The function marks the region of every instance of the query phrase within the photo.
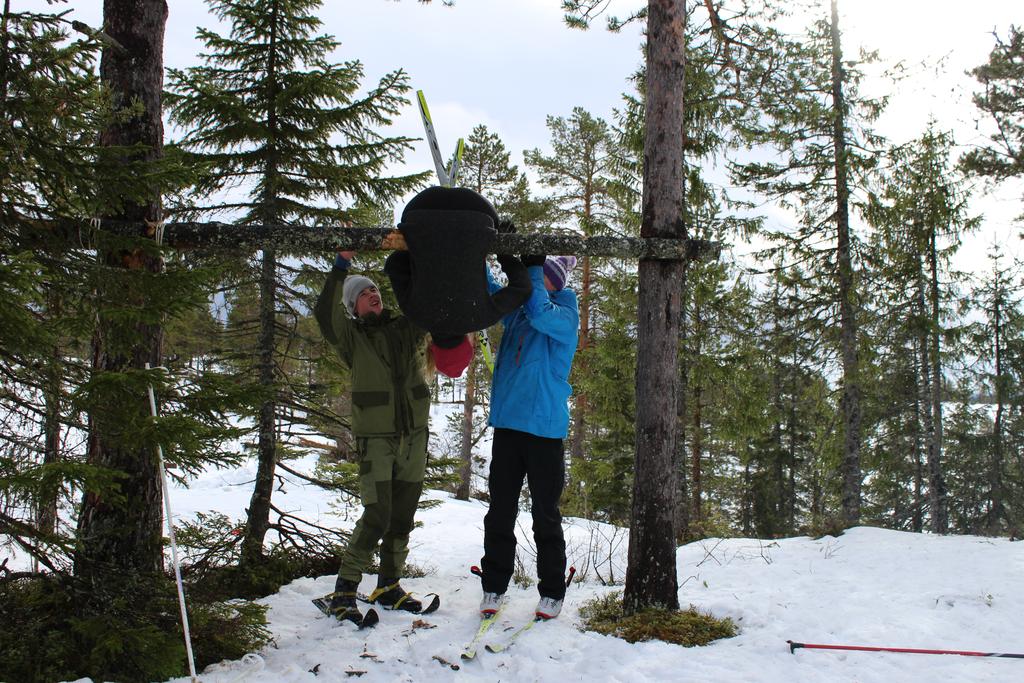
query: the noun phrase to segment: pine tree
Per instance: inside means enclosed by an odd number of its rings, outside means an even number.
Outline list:
[[[704,179],[703,165],[736,142],[732,127],[745,102],[755,96],[756,88],[733,75],[753,71],[763,72],[763,55],[772,52],[772,45],[780,39],[768,24],[777,11],[768,5],[755,12],[746,7],[726,23],[713,7],[703,6],[710,12],[704,21],[692,21],[687,29],[687,46],[683,144],[686,179],[685,223],[693,228],[693,237],[715,241],[727,249],[733,238],[752,235],[760,220],[720,216],[720,204],[733,203],[724,191],[714,189]],[[733,283],[736,273],[715,263],[692,263],[682,290],[683,318],[680,326],[679,351],[680,400],[678,408],[679,424],[677,533],[680,538],[690,538],[700,533],[701,489],[706,444],[705,431],[714,430],[716,411],[704,411],[701,367],[715,367],[715,327],[719,320],[726,325],[740,324],[742,316],[730,308],[736,294],[742,300],[744,288]],[[643,96],[624,96],[625,108],[617,114],[616,146],[613,159],[614,183],[608,188],[621,209],[615,229],[629,231],[639,225],[639,186],[643,168],[644,120]],[[641,68],[634,78],[641,94],[645,87],[646,69]],[[707,344],[711,358],[702,358],[702,347]],[[737,336],[747,335],[748,330],[735,330]]]
[[[86,491],[78,518],[79,547],[75,559],[75,575],[82,585],[94,588],[120,585],[119,569],[131,575],[154,576],[163,568],[161,482],[152,445],[139,440],[143,424],[150,419],[140,372],[148,364],[154,367],[161,365],[161,328],[158,303],[151,289],[131,288],[130,281],[162,272],[161,254],[143,244],[129,246],[111,239],[98,248],[99,261],[115,276],[98,281],[98,322],[93,341],[93,382],[109,382],[113,389],[94,395],[90,407],[89,462],[121,474],[120,501],[114,492]],[[112,0],[104,4],[104,29],[123,49],[104,48],[100,68],[101,78],[114,97],[114,109],[125,116],[108,125],[100,135],[100,145],[122,149],[138,145],[142,149],[124,154],[125,162],[151,165],[161,159],[163,142],[161,103],[163,79],[163,41],[167,10],[164,0]],[[137,222],[135,236],[152,238],[162,217],[159,186],[140,182],[142,195],[108,211],[107,216]],[[133,308],[140,312],[126,317],[121,308]],[[97,598],[105,594],[97,589]]]
[[[678,609],[675,533],[666,533],[667,529],[675,530],[677,489],[674,462],[677,449],[676,423],[678,390],[676,343],[680,324],[680,292],[683,285],[685,265],[682,261],[640,260],[638,278],[638,359],[636,379],[636,453],[627,574],[623,600],[628,613],[656,604],[669,609]],[[647,19],[647,52],[643,187],[641,237],[688,237],[683,220],[683,142],[684,104],[678,94],[683,91],[685,72],[684,45],[687,13],[684,3],[663,4],[651,2]]]
[[[570,227],[586,238],[609,233],[609,222],[614,218],[617,208],[611,190],[612,142],[608,126],[603,120],[594,117],[580,107],[575,107],[569,118],[549,116],[547,120],[552,153],[544,156],[538,148],[524,152],[525,162],[539,174],[541,184],[554,190],[554,194],[546,198],[557,212],[554,217],[556,222]],[[591,257],[582,256],[574,287],[578,290],[580,320],[577,351],[578,355],[573,367],[573,384],[579,377],[590,373],[585,352],[591,343],[594,275]],[[570,467],[583,462],[585,455],[585,444],[588,439],[588,417],[591,411],[586,392],[577,392],[572,411],[572,434],[570,442]]]
[[[205,66],[170,72],[170,107],[172,119],[188,131],[180,143],[208,173],[191,198],[196,201],[241,183],[245,196],[190,207],[196,213],[231,211],[239,224],[288,225],[343,222],[352,216],[351,207],[340,206],[346,202],[381,206],[420,184],[426,176],[380,177],[387,163],[400,160],[411,140],[380,135],[375,128],[387,126],[406,101],[407,77],[401,70],[386,74],[372,91],[357,94],[364,70],[358,60],[332,65],[326,58],[338,45],[331,37],[314,34],[321,24],[312,12],[322,4],[317,0],[210,0],[214,13],[231,26],[227,36],[199,28],[198,35],[206,47]],[[264,539],[269,528],[274,471],[278,458],[277,416],[286,391],[278,364],[279,311],[290,286],[280,283],[280,254],[275,248],[264,248],[259,262],[259,327],[255,362],[256,380],[264,395],[257,414],[259,465],[243,543],[242,563],[251,567],[262,557]]]
[[[5,5],[0,23],[0,174],[0,348],[0,373],[5,377],[0,398],[0,532],[16,540],[40,564],[53,571],[64,564],[62,558],[51,556],[49,543],[65,536],[56,524],[58,502],[67,496],[66,481],[85,472],[79,452],[72,465],[70,450],[62,445],[66,431],[83,426],[70,409],[64,387],[81,386],[85,372],[86,349],[94,318],[81,305],[92,259],[34,221],[92,214],[105,202],[103,176],[115,177],[114,153],[94,148],[94,140],[111,113],[94,70],[100,46],[92,41],[67,42],[66,24],[54,15],[15,12]],[[22,516],[24,510],[34,510],[34,516]]]
[[[10,680],[62,680],[89,675],[105,680],[159,680],[182,673],[184,654],[164,579],[161,499],[155,445],[161,442],[168,463],[188,473],[204,462],[230,462],[220,447],[233,433],[222,428],[221,391],[174,370],[145,372],[144,361],[153,361],[162,321],[196,304],[207,283],[196,273],[173,265],[164,270],[155,240],[157,225],[108,219],[152,217],[161,193],[188,176],[173,158],[160,158],[159,113],[163,3],[107,3],[106,34],[74,24],[89,40],[69,38],[67,14],[18,13],[5,6],[0,26],[0,159],[0,209],[1,371],[5,378],[0,393],[0,503],[0,532],[16,540],[42,568],[36,577],[6,584],[7,615],[0,636]],[[145,396],[154,385],[163,415],[154,421]],[[132,658],[109,646],[113,642],[132,642]],[[253,611],[240,605],[241,622],[251,628]],[[238,645],[234,625],[217,636]],[[71,634],[66,628],[70,618],[83,627]],[[101,39],[107,51],[96,74]],[[84,496],[77,514],[72,507],[79,492]]]
[[[989,146],[974,149],[965,154],[962,161],[968,171],[998,180],[1010,177],[1024,175],[1024,32],[1019,27],[1011,25],[1005,40],[994,33],[996,44],[990,54],[988,62],[970,71],[983,86],[983,92],[974,95],[973,100],[976,106],[990,118],[996,129],[990,136]]]
[[[835,468],[825,466],[820,455],[822,443],[830,438],[832,421],[827,386],[816,361],[821,345],[806,317],[800,272],[792,269],[772,269],[763,291],[756,299],[750,333],[755,350],[745,353],[753,356],[739,375],[754,374],[739,386],[751,396],[745,404],[735,400],[727,402],[726,417],[736,413],[738,425],[731,429],[743,471],[743,494],[738,503],[742,511],[740,523],[743,533],[770,537],[793,533],[805,523],[816,530],[825,528],[822,473]]]
[[[948,412],[945,430],[947,435],[949,510],[951,528],[957,533],[983,535],[989,532],[985,522],[991,518],[992,503],[991,495],[991,479],[994,473],[991,455],[992,445],[993,423],[988,396],[973,389],[975,385],[973,380],[967,378],[954,394],[953,408]],[[1010,482],[1014,468],[1011,460],[1008,469],[1002,472]],[[1009,528],[1011,536],[1016,535],[1014,528]],[[1018,482],[1020,470],[1017,466]]]
[[[990,270],[984,281],[971,292],[970,298],[981,315],[980,319],[966,326],[968,352],[979,361],[976,373],[993,405],[992,422],[983,464],[984,482],[981,487],[983,506],[971,523],[971,532],[995,535],[1019,528],[1021,521],[1016,511],[1021,498],[1019,458],[1008,457],[1015,452],[1010,443],[1019,443],[1019,438],[1020,414],[1024,400],[1024,381],[1022,355],[1024,348],[1024,299],[1019,294],[1020,268],[1002,266],[1002,249],[996,244],[990,252]],[[1016,430],[1007,429],[1011,422],[1015,423]],[[1017,476],[1008,476],[1011,469]]]
[[[780,59],[785,68],[769,73],[750,72],[750,78],[758,82],[767,77],[771,85],[762,89],[741,130],[749,145],[770,145],[785,158],[780,161],[732,165],[733,178],[801,213],[800,224],[793,234],[778,232],[769,235],[797,262],[812,262],[816,268],[811,274],[820,289],[817,306],[825,308],[821,316],[836,319],[835,338],[840,352],[842,379],[842,513],[846,525],[858,524],[861,500],[862,386],[858,353],[860,342],[856,252],[857,244],[849,223],[850,194],[863,184],[863,176],[874,164],[877,156],[871,149],[881,141],[863,127],[880,113],[884,101],[870,101],[857,95],[858,69],[842,59],[837,3],[832,1],[831,21],[818,21],[804,41],[781,43],[785,50]]]
[[[976,228],[978,221],[966,215],[967,192],[949,162],[953,142],[949,135],[938,133],[931,126],[922,137],[891,153],[891,167],[881,192],[874,197],[867,215],[877,229],[876,238],[879,243],[879,279],[891,277],[890,298],[875,297],[876,305],[891,306],[899,313],[885,317],[889,334],[895,329],[908,329],[904,349],[916,355],[916,395],[912,407],[921,418],[920,427],[928,476],[928,497],[930,526],[933,533],[945,533],[948,527],[942,459],[942,411],[944,374],[941,347],[945,324],[943,312],[952,296],[946,285],[949,262],[959,245],[962,236]],[[906,355],[897,353],[894,360],[903,363]],[[880,341],[889,335],[880,331]]]

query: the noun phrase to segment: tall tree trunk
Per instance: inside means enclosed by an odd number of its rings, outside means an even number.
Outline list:
[[[675,533],[668,533],[675,523],[678,383],[677,345],[685,267],[683,260],[645,260],[639,262],[638,355],[636,378],[636,447],[631,526],[624,596],[625,609],[629,612],[655,605],[678,609]],[[683,161],[686,0],[649,0],[642,226],[641,237],[687,238],[683,215],[684,189]]]
[[[752,522],[753,518],[752,511],[752,481],[749,449],[747,449],[747,455],[741,478],[742,492],[740,518],[741,530],[743,535],[749,537],[753,535],[753,531]]]
[[[260,283],[260,298],[258,352],[259,356],[258,379],[260,386],[269,393],[260,406],[258,418],[258,461],[256,478],[248,509],[246,531],[243,539],[240,559],[242,564],[251,565],[262,559],[265,537],[270,525],[270,511],[276,462],[277,442],[276,417],[277,404],[276,397],[274,355],[276,344],[276,301],[277,283],[276,250],[267,248],[263,253]]]
[[[922,428],[924,439],[925,462],[928,470],[928,507],[930,511],[930,527],[933,532],[938,533],[937,519],[940,504],[944,506],[944,501],[940,502],[936,480],[936,474],[941,485],[941,473],[935,472],[938,462],[937,453],[936,426],[931,402],[932,388],[935,381],[930,360],[930,337],[933,332],[929,330],[924,276],[923,269],[918,278],[916,307],[919,324],[917,345],[919,374],[917,403],[921,406]]]
[[[925,419],[922,414],[923,406],[921,402],[922,391],[918,385],[914,400],[912,433],[913,447],[913,507],[911,519],[911,530],[917,533],[923,531],[924,506],[923,485],[923,473],[922,454],[925,449],[922,428]],[[918,360],[913,362],[915,382],[921,384],[922,378]],[[917,359],[922,355],[917,351],[915,344],[914,354]]]
[[[127,414],[143,422],[150,412],[143,393],[120,392],[115,381],[107,404],[89,414],[88,462],[123,475],[118,498],[109,498],[95,491],[85,491],[78,522],[79,545],[75,558],[75,576],[85,586],[120,584],[131,573],[154,574],[162,570],[162,509],[161,481],[155,449],[149,446],[126,445],[122,431]],[[165,0],[104,0],[104,31],[124,47],[124,52],[104,49],[100,65],[100,77],[112,94],[117,109],[127,109],[140,102],[143,111],[108,127],[100,136],[101,146],[146,145],[136,158],[156,161],[162,154],[161,98],[163,85],[162,53],[167,10]],[[159,324],[125,322],[104,313],[102,302],[93,344],[93,373],[123,373],[160,365],[162,329]],[[98,257],[105,268],[160,272],[163,259],[139,251],[99,248]],[[145,203],[124,205],[122,213],[108,218],[155,223],[162,219],[160,198],[157,194]],[[123,305],[126,298],[141,310],[148,304],[137,292],[127,291],[111,277],[99,285],[99,301],[116,301]],[[142,229],[151,238],[156,230],[149,226]]]
[[[466,376],[461,433],[460,456],[461,463],[460,472],[460,481],[456,491],[456,499],[465,501],[469,500],[471,493],[473,426],[474,409],[476,402],[476,364],[471,361]]]
[[[822,473],[820,467],[820,454],[811,472],[810,485],[810,494],[811,500],[810,507],[812,528],[820,529],[824,527],[825,520],[824,511],[824,493],[822,485]]]
[[[687,425],[689,405],[688,397],[689,393],[691,368],[689,354],[684,352],[677,356],[679,381],[676,421],[677,427],[676,435],[678,452],[676,470],[677,474],[675,507],[676,511],[676,538],[678,543],[683,543],[692,538],[692,520],[690,512],[690,503],[687,448]],[[685,315],[681,315],[677,349],[688,349],[690,332]],[[692,293],[683,291],[684,299]],[[685,303],[681,306],[685,311]]]
[[[582,259],[581,294],[579,304],[580,319],[577,352],[577,359],[582,359],[577,362],[579,372],[586,372],[585,366],[586,362],[582,358],[583,354],[589,346],[590,338],[590,319],[592,276],[590,257],[585,255]],[[571,462],[582,462],[585,457],[585,452],[587,421],[587,416],[590,410],[586,394],[580,393],[575,396],[573,415],[573,434],[570,446],[570,454]]]
[[[997,297],[994,315],[994,337],[993,341],[995,360],[995,377],[996,409],[994,421],[992,456],[988,474],[990,493],[990,506],[987,532],[993,535],[998,534],[1000,520],[1006,516],[1004,498],[1003,475],[1004,443],[1004,431],[1005,389],[1006,379],[1003,375],[1003,335],[1001,299]]]
[[[582,357],[589,346],[590,336],[590,319],[592,276],[590,256],[583,256],[582,260],[579,308],[579,324],[576,363],[581,374],[586,372],[586,360]],[[575,397],[573,413],[573,434],[570,446],[570,458],[573,463],[582,462],[585,456],[586,430],[586,420],[589,409],[586,393],[581,393]],[[584,192],[583,217],[582,224],[583,232],[586,237],[592,237],[593,197],[592,183],[588,182]]]
[[[43,430],[44,444],[43,461],[44,465],[56,464],[61,458],[62,427],[61,422],[61,398],[63,394],[62,349],[58,342],[52,348],[45,376],[43,393],[44,399],[44,421]],[[57,514],[58,485],[51,485],[40,492],[36,507],[36,525],[38,530],[46,535],[56,530]],[[47,296],[48,313],[55,318],[60,315],[61,301],[60,294],[52,290]]]
[[[789,468],[788,485],[785,493],[786,507],[786,517],[787,533],[796,533],[796,509],[797,505],[796,482],[797,456],[797,435],[798,431],[797,400],[798,390],[796,377],[791,373],[791,384],[789,392],[789,406],[787,418],[787,430],[788,436],[787,451],[787,463]],[[793,367],[797,367],[798,357],[795,347],[792,360]]]
[[[690,442],[691,449],[689,461],[689,499],[688,504],[690,520],[702,530],[703,515],[701,503],[703,492],[702,462],[703,458],[703,419],[702,410],[703,386],[702,382],[692,382],[690,372],[687,379],[685,399],[688,402],[692,400],[690,420],[692,431]],[[683,325],[687,325],[687,332],[693,341],[692,346],[680,347],[686,350],[680,362],[689,367],[692,359],[700,358],[702,352],[701,339],[704,334],[701,305],[695,297],[691,297],[693,314],[692,322],[684,315]]]
[[[845,141],[845,121],[846,107],[843,92],[844,79],[838,20],[837,0],[831,0],[831,15],[833,114],[833,140],[835,156],[838,291],[840,311],[840,334],[843,377],[842,407],[844,430],[844,439],[841,468],[842,474],[842,513],[844,526],[856,526],[860,521],[861,489],[861,467],[860,460],[862,415],[860,402],[861,390],[859,374],[858,341],[849,214],[849,197],[847,151]]]
[[[588,374],[586,352],[590,344],[592,269],[589,255],[582,258],[579,310],[578,342],[575,362],[577,376]],[[584,463],[587,438],[587,419],[590,409],[586,393],[582,392],[575,395],[573,403],[572,418],[573,425],[570,446],[570,463],[578,465]],[[588,182],[584,197],[582,228],[586,237],[592,236],[592,184]],[[570,469],[570,485],[579,502],[581,511],[584,516],[589,516],[590,510],[587,492],[582,480],[573,480]]]
[[[247,511],[247,522],[240,555],[240,566],[252,566],[262,558],[265,537],[270,525],[269,519],[276,461],[277,434],[276,429],[277,391],[275,377],[277,266],[276,247],[264,247],[261,265],[258,352],[259,357],[258,376],[259,385],[266,394],[260,408],[258,419],[258,464],[254,488]],[[268,144],[266,165],[263,179],[262,218],[266,224],[279,222],[280,216],[277,210],[279,179],[276,133],[278,129],[278,111],[272,103],[267,112]],[[279,2],[272,2],[269,10],[271,29],[269,38],[266,86],[269,92],[267,102],[275,103],[278,91],[276,41],[278,24]]]
[[[786,528],[783,535],[791,535],[795,534],[797,530],[796,521],[796,508],[797,504],[796,491],[796,464],[795,455],[791,454],[788,465],[788,474],[786,490],[786,499],[785,518]]]
[[[931,443],[928,450],[929,488],[930,502],[932,510],[932,532],[940,534],[948,533],[948,516],[947,493],[942,463],[942,377],[940,347],[941,324],[940,313],[938,270],[938,258],[935,226],[930,226],[930,235],[928,256],[929,264],[929,285],[930,310],[929,343],[931,386],[929,409],[932,424]]]
[[[703,433],[702,416],[702,389],[698,385],[692,393],[692,426],[693,432],[691,441],[690,476],[690,517],[693,523],[700,525],[704,521],[703,516],[701,502],[703,490],[702,466],[703,446],[702,437]]]

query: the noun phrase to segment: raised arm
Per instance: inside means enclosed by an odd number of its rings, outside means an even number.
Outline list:
[[[526,316],[534,329],[564,344],[575,345],[578,339],[579,315],[577,298],[572,290],[564,289],[552,294],[547,291],[544,280],[543,265],[535,264],[527,267],[532,284],[532,291],[524,306]],[[523,257],[523,262],[528,262],[529,257]]]
[[[343,283],[348,274],[354,252],[348,251],[339,253],[314,306],[314,315],[325,339],[337,349],[342,358],[347,364],[351,364],[351,336],[354,322],[342,302]]]

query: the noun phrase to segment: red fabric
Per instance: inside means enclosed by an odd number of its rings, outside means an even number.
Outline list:
[[[449,349],[442,348],[431,342],[429,349],[433,356],[437,370],[449,378],[455,378],[461,376],[472,360],[474,349],[469,335],[465,335],[462,342],[456,347]]]

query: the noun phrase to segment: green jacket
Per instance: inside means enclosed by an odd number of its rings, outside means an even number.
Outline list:
[[[426,428],[430,402],[430,392],[422,376],[422,351],[425,332],[402,316],[395,316],[387,309],[381,315],[352,319],[341,300],[343,283],[348,271],[335,267],[328,276],[314,308],[314,314],[324,337],[336,350],[342,360],[351,370],[352,401],[351,430],[356,437],[402,435]]]

